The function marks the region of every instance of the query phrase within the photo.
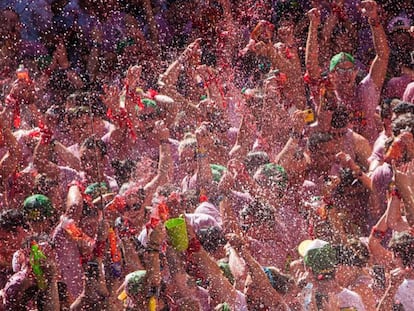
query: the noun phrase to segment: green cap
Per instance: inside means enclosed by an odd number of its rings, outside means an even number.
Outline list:
[[[156,110],[158,110],[158,106],[156,102],[153,100],[148,98],[144,98],[143,100],[142,98],[142,102],[147,108],[151,107]]]
[[[101,182],[101,183],[96,182],[91,184],[85,189],[84,193],[92,197],[92,199],[96,199],[98,197],[102,194],[104,194],[108,192],[108,188],[105,182]]]
[[[227,169],[227,168],[221,165],[217,164],[210,164],[211,171],[212,173],[213,181],[218,183],[218,181],[219,183],[223,174]]]
[[[127,294],[132,295],[137,294],[145,289],[146,270],[138,270],[131,273],[130,273],[125,277],[126,283],[125,289]]]
[[[47,196],[40,194],[35,194],[28,197],[24,200],[23,206],[23,210],[25,215],[28,220],[35,221],[41,221],[52,216],[54,213],[54,208],[51,201]]]
[[[332,71],[335,69],[338,64],[344,62],[344,61],[348,61],[354,64],[355,64],[355,60],[354,58],[351,54],[343,52],[341,52],[332,57],[330,64],[329,70]]]

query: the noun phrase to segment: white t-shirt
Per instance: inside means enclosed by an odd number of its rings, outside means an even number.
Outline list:
[[[400,285],[395,296],[395,301],[401,303],[403,306],[405,311],[414,311],[414,280],[409,280],[405,279]]]
[[[337,296],[339,303],[340,310],[344,309],[348,309],[353,310],[352,308],[353,308],[358,311],[365,311],[365,308],[361,298],[358,294],[351,290],[344,288]]]

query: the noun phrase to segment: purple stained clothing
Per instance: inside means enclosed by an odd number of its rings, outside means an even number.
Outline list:
[[[395,98],[402,99],[403,97],[404,92],[406,89],[408,84],[413,81],[412,77],[408,75],[401,75],[403,76],[393,78],[388,81],[385,87],[384,94],[384,98]]]
[[[81,293],[83,289],[83,270],[80,261],[81,256],[77,244],[68,234],[62,226],[62,220],[52,234],[52,238],[55,245],[56,255],[56,261],[61,274],[62,281],[67,285],[67,289],[69,294],[72,299],[76,299]]]
[[[391,181],[393,177],[392,167],[387,163],[383,163],[383,164],[377,167],[373,172],[371,176],[372,184],[372,188],[375,193],[377,200],[377,204],[380,205],[376,207],[378,210],[377,215],[372,215],[375,216],[377,221],[381,215],[385,212],[387,205],[387,198],[386,194]],[[372,224],[373,226],[375,223],[375,219],[373,219]]]
[[[195,209],[194,214],[200,214],[207,215],[211,217],[220,225],[222,224],[222,220],[221,217],[220,212],[216,206],[215,206],[211,203],[207,202],[203,202]]]
[[[376,161],[383,162],[385,153],[385,143],[389,137],[386,135],[384,131],[382,131],[374,143],[372,152],[369,158],[368,159],[369,164],[370,164],[374,161]]]
[[[404,92],[402,100],[407,102],[414,103],[414,82],[412,82],[408,84]]]
[[[372,143],[378,138],[378,133],[375,115],[377,106],[378,106],[380,99],[380,92],[369,74],[358,84],[355,90],[354,96],[341,99],[337,92],[338,100],[344,103],[351,113],[350,125],[353,130],[367,138],[370,143]]]

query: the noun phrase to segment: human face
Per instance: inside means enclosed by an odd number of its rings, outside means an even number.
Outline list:
[[[357,74],[357,71],[354,64],[352,62],[348,61],[344,61],[339,63],[331,73],[331,77],[334,84],[337,88],[340,87],[349,87],[354,85]]]
[[[28,235],[27,231],[21,227],[16,228],[18,229],[8,232],[9,231],[0,230],[0,250],[1,248],[0,257],[0,267],[6,267],[11,268],[12,260],[14,252],[18,250],[21,246],[24,240]]]

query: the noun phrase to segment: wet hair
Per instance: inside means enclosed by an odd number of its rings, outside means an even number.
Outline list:
[[[196,234],[198,239],[205,250],[210,253],[216,251],[227,243],[227,239],[225,237],[223,232],[220,228],[216,227],[210,227],[206,229],[200,229]]]
[[[333,137],[332,136],[330,133],[319,132],[315,132],[317,133],[313,133],[308,139],[307,144],[309,151],[314,152],[320,148],[319,144],[324,143],[331,141]]]
[[[409,113],[414,114],[414,104],[412,103],[407,102],[403,101],[398,101],[398,103],[392,108],[392,112],[399,114]]]
[[[180,188],[172,184],[168,183],[157,188],[157,193],[162,196],[165,197],[169,197],[171,193],[175,192],[177,193],[181,193]]]
[[[278,268],[274,267],[264,267],[263,269],[269,280],[272,286],[278,293],[283,295],[287,293],[292,285],[296,284],[295,283],[294,279],[288,274],[282,273]]]
[[[118,184],[121,185],[127,182],[130,178],[136,165],[136,162],[132,160],[128,159],[120,161],[121,160],[115,160],[111,162],[111,164],[114,169],[115,173],[115,177],[117,181]]]
[[[404,266],[409,266],[414,267],[413,257],[414,259],[414,236],[408,231],[403,231],[395,234],[390,241],[388,246],[394,253],[397,257],[401,258],[402,262]]]
[[[341,245],[335,246],[337,256],[338,264],[346,265],[351,266],[364,267],[368,262],[370,255],[367,246],[357,239],[352,239],[348,241],[347,245]]]
[[[249,216],[253,217],[256,221],[261,223],[261,225],[273,225],[276,221],[275,212],[275,208],[272,206],[259,200],[254,200],[245,206],[240,212],[240,217],[243,219]]]
[[[345,108],[347,107],[342,106],[338,106],[333,112],[332,116],[331,123],[332,128],[338,129],[343,128],[347,126],[350,118],[348,109]]]
[[[107,147],[105,143],[105,142],[100,139],[98,139],[94,136],[90,136],[82,143],[81,148],[85,148],[90,150],[93,149],[98,148],[99,151],[102,157],[104,157],[107,153]]]
[[[403,132],[411,132],[414,136],[414,114],[410,113],[406,113],[399,116],[394,120],[392,122],[392,128],[393,134],[395,137],[399,135]]]
[[[270,159],[267,153],[263,151],[258,151],[256,152],[249,152],[246,157],[244,161],[246,168],[250,174],[254,174],[255,171],[261,166],[270,162]]]
[[[9,231],[13,231],[17,229],[19,227],[28,228],[28,225],[22,211],[17,209],[9,209],[2,211],[0,214],[0,230]]]

